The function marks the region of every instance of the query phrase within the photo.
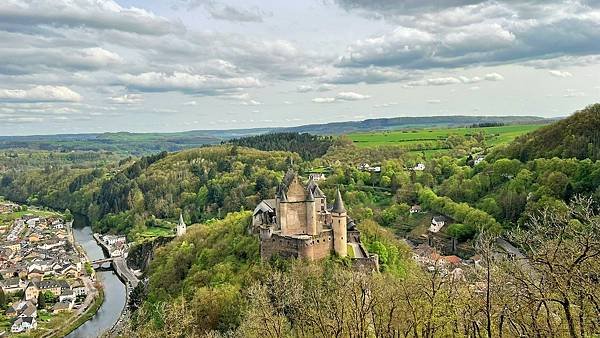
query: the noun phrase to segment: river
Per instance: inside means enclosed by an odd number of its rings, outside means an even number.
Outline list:
[[[104,332],[110,329],[118,319],[126,301],[126,291],[124,285],[113,271],[98,271],[97,275],[103,286],[104,290],[104,301],[95,316],[86,322],[67,336],[69,338],[83,338],[98,337]],[[91,260],[101,259],[105,257],[104,253],[93,237],[92,229],[83,217],[75,217],[75,221],[73,227],[73,231],[75,239],[84,249]]]

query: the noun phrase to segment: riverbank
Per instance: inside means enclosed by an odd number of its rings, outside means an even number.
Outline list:
[[[104,302],[104,291],[100,288],[97,296],[92,304],[84,313],[73,320],[67,327],[59,329],[55,332],[51,333],[48,335],[44,336],[44,338],[57,338],[64,337],[74,331],[86,322],[95,316],[98,311]]]

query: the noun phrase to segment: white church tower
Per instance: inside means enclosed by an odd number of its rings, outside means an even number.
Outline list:
[[[176,231],[177,237],[183,236],[186,232],[186,225],[183,219],[183,217],[181,213],[180,212],[179,222],[178,222]]]

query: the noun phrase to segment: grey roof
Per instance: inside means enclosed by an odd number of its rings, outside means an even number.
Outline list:
[[[336,192],[336,196],[332,210],[332,212],[339,213],[344,213],[346,212],[339,187]]]
[[[275,200],[273,199],[267,199],[269,200],[264,200],[259,203],[255,209],[253,213],[253,215],[255,215],[260,212],[264,213],[273,212],[275,211]]]
[[[315,185],[314,192],[313,190],[313,195],[318,198],[324,198],[326,197],[322,190],[320,189],[318,185]]]
[[[308,190],[307,201],[313,201],[315,200],[314,197],[313,193],[310,189]]]
[[[283,202],[287,202],[288,200],[286,194],[284,190],[281,190],[280,197],[280,201]]]
[[[432,218],[434,219],[433,220],[437,222],[443,222],[445,221],[445,217],[443,216],[436,216]]]

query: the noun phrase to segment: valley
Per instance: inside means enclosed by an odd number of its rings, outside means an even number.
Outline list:
[[[395,312],[417,301],[420,305],[408,314],[423,316],[429,311],[491,306],[497,312],[504,306],[519,306],[510,295],[535,285],[515,278],[526,272],[521,265],[511,263],[509,257],[515,249],[529,259],[549,248],[559,250],[562,259],[527,267],[544,276],[548,264],[575,264],[577,273],[584,274],[599,263],[592,257],[599,248],[576,245],[598,224],[594,221],[600,168],[596,162],[574,158],[540,157],[525,162],[506,154],[529,135],[544,134],[555,125],[514,125],[414,129],[329,136],[286,133],[269,133],[193,149],[142,156],[88,155],[89,161],[75,161],[78,151],[66,158],[59,153],[13,149],[3,164],[0,192],[6,198],[59,209],[67,209],[90,218],[93,230],[111,236],[124,236],[133,244],[126,262],[142,270],[139,285],[128,289],[125,321],[112,333],[152,338],[178,332],[185,335],[225,334],[279,336],[279,330],[301,330],[303,335],[330,335],[333,321],[343,323],[342,331],[351,334],[390,327],[403,331],[406,325],[422,326],[441,319],[434,315],[422,323]],[[321,235],[310,237],[310,224],[290,231],[279,220],[269,221],[283,211],[268,204],[290,198],[290,203],[311,203],[311,198],[328,200],[318,214],[317,230],[323,227]],[[342,200],[348,223],[347,235],[354,238],[343,251],[339,245],[328,255],[316,247],[318,240],[326,240],[335,206]],[[462,312],[434,330],[438,334],[451,331],[452,324],[481,320],[479,311],[468,315]],[[376,273],[356,273],[356,258],[377,259]],[[530,295],[532,301],[562,288],[563,279],[559,279]],[[362,329],[350,326],[361,307],[379,321],[367,321]],[[315,242],[314,253],[288,249],[293,238],[309,246],[311,237]],[[493,265],[493,282],[524,283],[516,289],[501,287],[484,278]],[[515,321],[532,323],[523,316],[534,310],[526,306],[510,317]],[[586,328],[593,327],[593,308],[586,308],[582,314]],[[322,311],[329,306],[347,314],[334,320]],[[276,305],[281,301],[304,311],[291,314]],[[443,293],[429,302],[424,302],[430,286]],[[581,114],[598,115],[597,104],[573,115],[576,120]],[[295,223],[305,215],[302,207],[286,218]],[[569,232],[569,239],[553,242],[554,231]],[[372,303],[359,303],[360,291],[373,294]],[[568,252],[577,252],[587,259],[583,262],[569,261]],[[581,286],[593,297],[595,285],[582,279]],[[281,323],[275,332],[258,324],[265,321]],[[546,323],[542,330],[565,330],[566,326]],[[288,247],[279,245],[264,251],[270,241],[288,241]],[[314,304],[315,291],[328,305],[324,307]],[[491,304],[481,297],[487,289],[495,296]],[[187,224],[187,232],[175,236],[177,225]],[[324,327],[322,332],[301,323],[315,323]],[[551,312],[562,317],[561,308],[548,305]],[[539,218],[541,214],[556,220],[567,217],[566,223]],[[511,252],[505,250],[495,242],[510,243]],[[296,285],[297,295],[287,294],[289,285]],[[289,185],[290,172],[297,173],[295,184]],[[534,252],[528,238],[538,238]],[[267,216],[257,217],[257,204]],[[392,317],[384,317],[381,311],[393,311]],[[264,238],[263,230],[278,234]],[[50,156],[60,159],[48,166]],[[298,192],[309,189],[308,198]],[[582,227],[568,225],[577,220]]]

